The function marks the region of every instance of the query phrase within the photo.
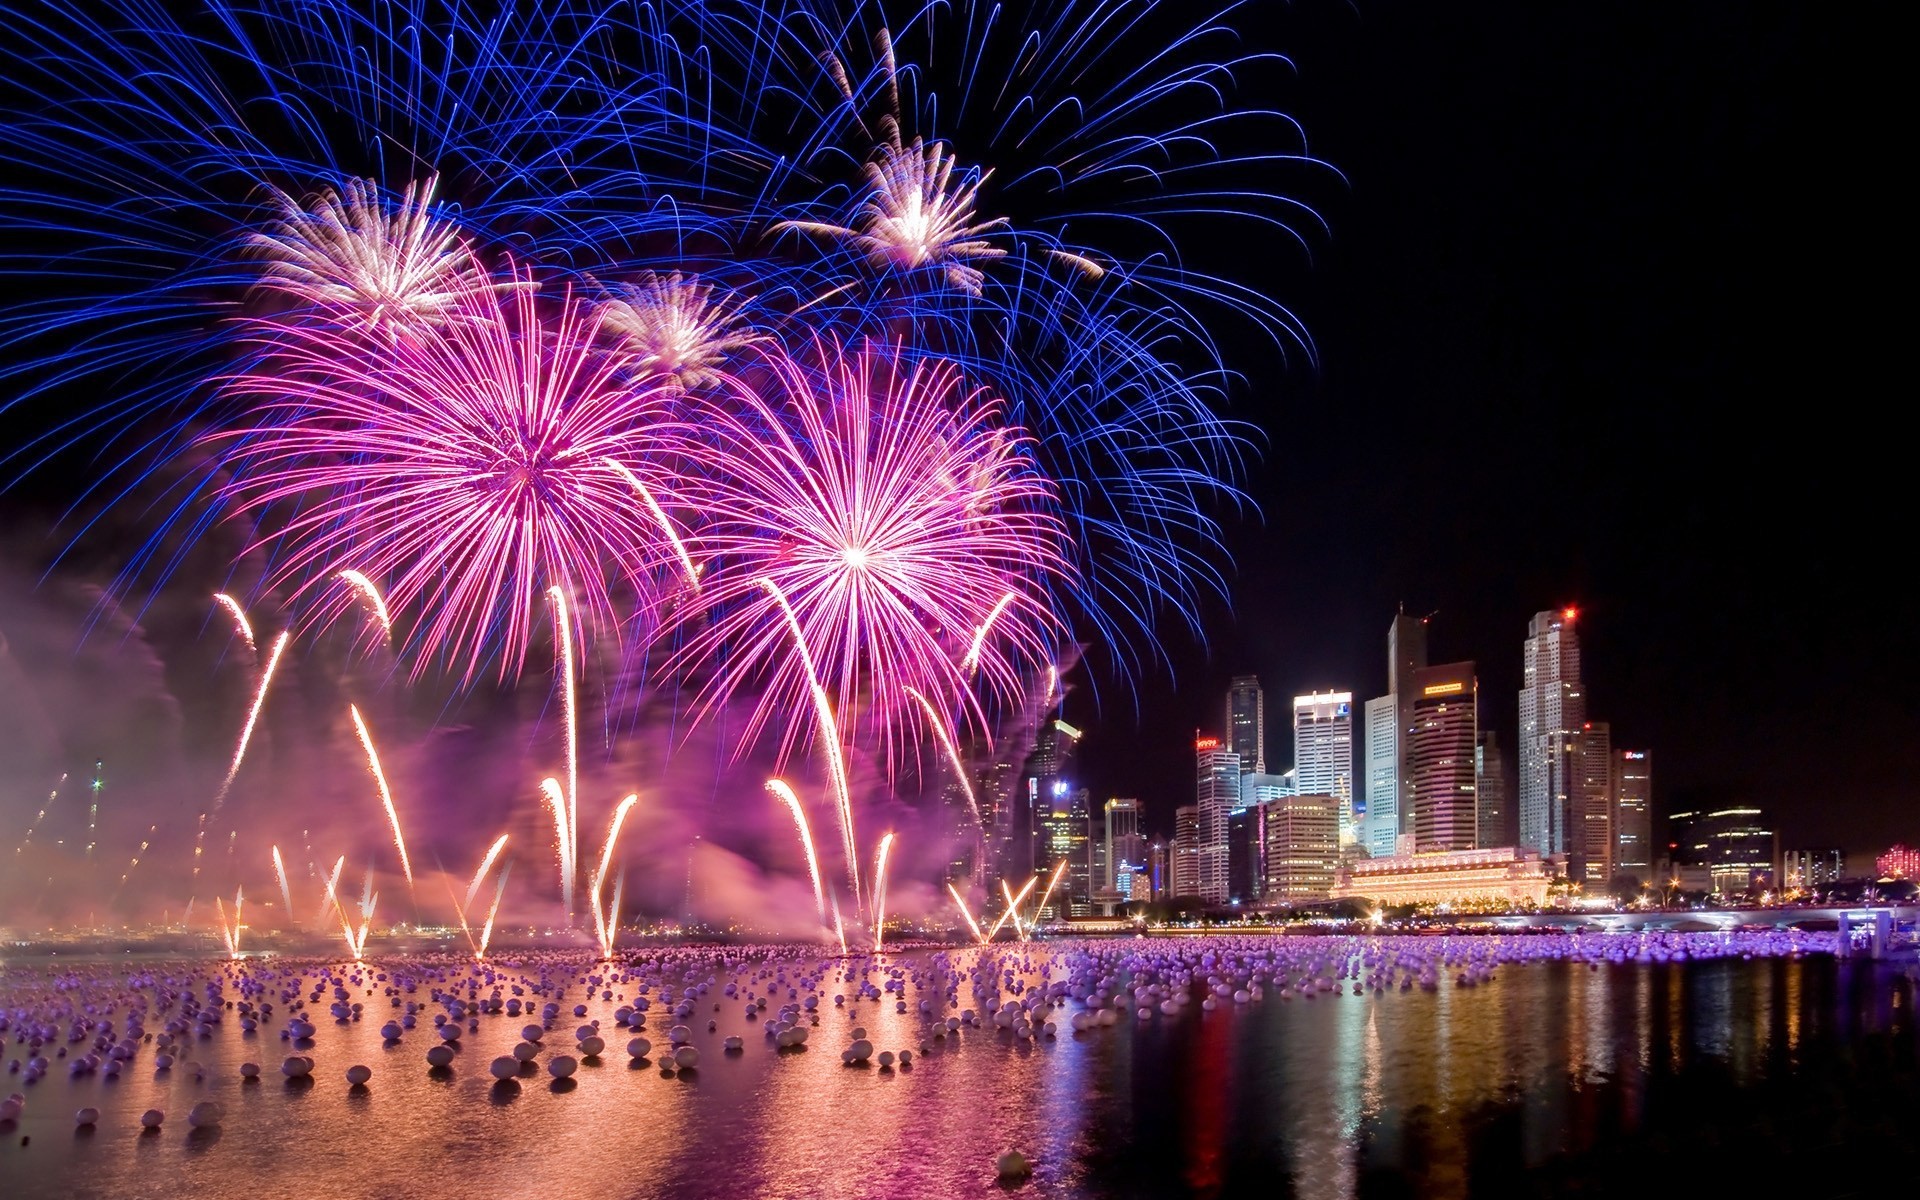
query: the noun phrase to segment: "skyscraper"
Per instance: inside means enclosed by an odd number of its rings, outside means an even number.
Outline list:
[[[1579,793],[1580,730],[1585,721],[1586,704],[1581,678],[1579,645],[1574,630],[1575,608],[1537,613],[1531,621],[1523,650],[1523,686],[1519,694],[1519,830],[1521,846],[1544,855],[1571,855],[1581,843],[1573,834],[1575,800]]]
[[[1652,863],[1651,755],[1649,751],[1624,749],[1614,752],[1612,778],[1616,844],[1614,871],[1615,876],[1630,876],[1643,885],[1653,882]]]
[[[1229,900],[1230,815],[1240,804],[1240,760],[1238,755],[1225,748],[1218,737],[1202,736],[1196,738],[1196,800],[1199,818],[1198,843],[1198,897],[1209,903],[1223,904]]]
[[[1139,830],[1139,805],[1137,799],[1116,797],[1108,800],[1104,806],[1107,877],[1098,883],[1107,890],[1118,888],[1118,868],[1122,862],[1143,870],[1146,859],[1146,842]]]
[[[1612,880],[1616,842],[1615,810],[1610,725],[1605,722],[1585,722],[1580,730],[1579,769],[1580,784],[1576,797],[1579,844],[1569,848],[1569,878],[1582,883],[1590,890],[1606,889]]]
[[[1518,844],[1509,768],[1495,729],[1483,728],[1478,737],[1475,758],[1478,848],[1499,848]]]
[[[1375,858],[1393,856],[1399,829],[1397,791],[1397,762],[1399,742],[1396,726],[1398,708],[1396,696],[1391,694],[1368,701],[1365,706],[1366,811],[1363,840],[1368,853]]]
[[[1472,661],[1416,669],[1412,674],[1411,724],[1407,727],[1409,795],[1411,799],[1416,850],[1421,853],[1462,851],[1476,848],[1478,810],[1476,798],[1475,753],[1477,734],[1477,684]]]
[[[1341,840],[1343,846],[1359,840],[1353,801],[1352,693],[1330,691],[1294,697],[1293,712],[1296,785],[1300,794],[1329,794],[1339,799]]]
[[[1170,874],[1169,891],[1174,898],[1198,897],[1200,893],[1200,811],[1199,805],[1189,805],[1176,808],[1174,836],[1169,846]]]
[[[1226,748],[1238,754],[1243,772],[1262,773],[1266,772],[1264,749],[1264,693],[1256,675],[1235,676],[1231,681],[1226,701]]]
[[[1302,904],[1326,900],[1333,883],[1339,855],[1337,797],[1323,795],[1289,795],[1271,802],[1265,806],[1264,834],[1265,864],[1264,898],[1267,903]]]

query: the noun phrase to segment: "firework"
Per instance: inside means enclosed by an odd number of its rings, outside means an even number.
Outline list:
[[[365,598],[386,639],[391,643],[392,635],[391,617],[385,601],[376,585],[362,572],[350,568],[337,571],[337,578],[347,583]]]
[[[350,716],[367,759],[369,770],[376,784],[384,809],[389,820],[402,869],[409,887],[414,883],[410,862],[395,803],[369,731],[356,706],[350,704]]]
[[[284,909],[290,923],[294,918],[294,911],[289,882],[282,856],[276,844],[271,847],[271,855],[283,899]]]
[[[887,869],[891,847],[894,840],[894,834],[890,832],[883,836],[877,847],[873,880],[874,932],[874,949],[877,954],[883,946],[887,876]]]
[[[622,826],[629,811],[637,802],[637,794],[629,794],[618,805],[610,822],[599,866],[591,878],[589,886],[590,900],[593,906],[597,938],[603,957],[611,957],[617,928],[618,908],[619,903],[617,894],[610,911],[603,911],[601,903],[602,889]]]
[[[251,653],[257,654],[257,647],[254,633],[249,618],[241,605],[231,595],[224,593],[214,593],[213,600],[230,614],[235,624],[236,631],[245,643]]]
[[[568,807],[565,793],[557,778],[547,777],[541,781],[541,794],[552,815],[555,827],[555,840],[563,903],[571,923],[573,912],[574,865],[576,858],[568,817]]]
[[[969,771],[962,760],[946,723],[934,709],[930,701],[917,690],[909,688],[908,692],[921,706],[926,714],[928,725],[951,766],[956,780],[966,798],[976,828],[982,827],[982,819],[976,796],[969,777]]]
[[[16,858],[24,853],[47,813],[59,797],[60,790],[69,776],[64,772],[50,791],[47,801],[37,813],[22,841],[16,849]]]
[[[338,883],[344,867],[345,857],[341,856],[336,861],[324,885],[321,903],[315,922],[324,920],[329,909],[338,910],[337,893]]]
[[[968,927],[977,941],[983,944],[988,940],[981,930],[961,895],[953,884],[949,881],[948,889],[960,911]]]
[[[483,881],[509,840],[509,834],[502,834],[491,846],[482,859],[472,879],[460,907],[463,911],[470,909],[478,894]]]
[[[1030,469],[1025,435],[1005,426],[999,405],[962,391],[957,370],[942,364],[902,364],[891,349],[865,344],[851,353],[822,342],[810,362],[769,355],[766,381],[702,412],[700,444],[686,451],[704,475],[690,490],[705,521],[693,539],[713,566],[703,575],[699,602],[677,610],[669,629],[691,624],[674,665],[711,670],[698,699],[709,710],[753,682],[760,684],[744,739],[782,716],[782,758],[804,733],[808,708],[816,710],[815,738],[876,744],[889,764],[923,719],[909,689],[950,707],[967,706],[975,682],[997,703],[1012,704],[1027,672],[1045,660],[1062,629],[1048,602],[1049,589],[1070,575],[1051,486]],[[970,672],[959,665],[971,641],[995,611],[1011,613],[1011,591],[1023,620],[994,620]]]
[[[985,940],[990,941],[1009,920],[1013,921],[1017,935],[1021,927],[1017,913],[1019,904],[1031,890],[1037,881],[1038,876],[1034,876],[1027,881],[1016,895],[1003,878],[1001,882],[1003,894],[1006,901],[1006,909],[987,933]]]
[[[804,810],[797,796],[785,781],[777,778],[766,781],[766,789],[785,804],[793,817],[809,871],[820,922],[824,927],[827,919],[827,905],[820,872],[809,827]]]
[[[666,275],[644,272],[636,283],[610,286],[600,303],[603,328],[622,343],[637,369],[669,378],[680,387],[690,389],[711,386],[719,381],[719,366],[729,358],[765,339],[747,327],[739,314],[739,300],[731,297],[714,298],[714,287],[676,271]]]
[[[285,586],[296,603],[315,596],[322,606],[341,603],[323,589],[345,563],[389,583],[385,600],[392,613],[420,612],[410,635],[416,676],[429,661],[445,661],[470,682],[491,656],[501,679],[517,677],[531,643],[538,598],[554,589],[579,603],[573,632],[617,635],[635,603],[651,603],[654,571],[666,555],[656,522],[631,504],[629,478],[653,470],[645,452],[667,436],[663,387],[626,380],[622,359],[599,346],[596,316],[569,291],[543,300],[526,287],[507,293],[476,286],[459,289],[442,324],[400,337],[392,348],[373,355],[351,338],[262,320],[258,336],[281,351],[271,372],[244,372],[230,381],[230,391],[255,405],[248,425],[222,435],[234,475],[223,495],[262,522],[262,538],[278,550],[269,586]]]
[[[142,857],[150,846],[157,831],[157,823],[151,825],[146,835],[142,839],[133,855],[125,872],[120,876],[115,893],[116,899],[127,882],[131,874],[138,866]]]
[[[563,866],[567,916],[570,924],[574,918],[573,891],[577,871],[578,825],[578,742],[574,643],[569,605],[564,590],[556,584],[547,591],[555,627],[556,673],[560,684],[566,767],[565,812],[565,859]]]
[[[1046,886],[1036,907],[1034,924],[1037,924],[1047,906],[1049,900],[1062,876],[1067,865],[1067,860],[1063,859],[1056,867]]]
[[[280,659],[290,638],[290,634],[284,630],[276,638],[272,646],[228,771],[214,800],[213,808],[216,812],[225,799],[243,763],[248,746]],[[205,837],[204,819],[199,837]]]
[[[282,194],[275,197],[282,217],[269,232],[253,235],[252,244],[267,261],[259,286],[290,295],[303,306],[377,330],[398,322],[438,320],[455,309],[464,290],[488,286],[469,246],[454,224],[431,214],[437,178],[408,183],[399,198],[389,203],[372,180],[349,179],[341,194],[326,190],[307,207]]]
[[[502,869],[497,883],[495,895],[489,909],[488,915],[483,927],[476,953],[477,958],[484,958],[497,915],[507,884],[511,869],[511,862]]]

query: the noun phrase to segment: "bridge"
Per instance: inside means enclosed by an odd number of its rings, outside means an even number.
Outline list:
[[[1556,928],[1572,932],[1584,929],[1609,932],[1668,931],[1706,926],[1727,931],[1758,926],[1784,928],[1813,923],[1834,923],[1840,934],[1840,955],[1844,957],[1861,951],[1875,960],[1892,954],[1895,933],[1905,931],[1910,937],[1920,931],[1920,907],[1886,906],[1838,906],[1700,910],[1562,911],[1494,916],[1488,922],[1504,928]],[[1864,939],[1855,934],[1864,929]]]

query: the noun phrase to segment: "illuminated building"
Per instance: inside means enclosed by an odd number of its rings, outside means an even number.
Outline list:
[[[1478,736],[1475,753],[1476,805],[1476,843],[1479,848],[1492,848],[1517,844],[1517,832],[1513,809],[1513,791],[1509,777],[1508,764],[1500,745],[1497,731],[1483,728]]]
[[[1554,875],[1553,863],[1529,849],[1517,846],[1453,852],[1396,856],[1350,862],[1338,872],[1330,894],[1333,899],[1365,899],[1384,906],[1443,904],[1464,907],[1489,906],[1539,906],[1545,903]]]
[[[1670,815],[1670,847],[1675,877],[1694,879],[1703,868],[1711,891],[1723,895],[1742,895],[1772,888],[1775,877],[1776,834],[1766,828],[1759,808],[1735,807],[1711,812],[1690,811]]]
[[[1175,833],[1169,848],[1169,890],[1172,897],[1179,898],[1198,897],[1200,893],[1200,810],[1197,805],[1179,806],[1175,816]]]
[[[1238,755],[1244,772],[1264,773],[1266,769],[1264,750],[1264,694],[1256,675],[1235,676],[1231,681],[1226,702],[1226,748]]]
[[[1588,721],[1581,728],[1577,765],[1579,785],[1575,795],[1576,829],[1571,832],[1578,842],[1569,849],[1569,877],[1582,883],[1590,891],[1605,891],[1612,880],[1616,842],[1615,806],[1613,788],[1613,759],[1609,723]]]
[[[1875,866],[1880,877],[1894,879],[1920,879],[1920,850],[1910,849],[1900,844],[1896,844],[1876,859]]]
[[[1099,881],[1103,886],[1124,892],[1119,883],[1119,872],[1124,866],[1142,870],[1147,860],[1145,839],[1139,831],[1139,805],[1135,798],[1110,798],[1104,806],[1104,829],[1106,877]]]
[[[1407,727],[1409,786],[1406,791],[1412,805],[1415,846],[1420,853],[1475,849],[1477,830],[1475,751],[1477,736],[1477,685],[1472,661],[1417,669],[1412,674],[1411,724]]]
[[[1228,901],[1237,904],[1250,905],[1259,901],[1264,878],[1264,805],[1245,805],[1230,811],[1228,820]]]
[[[1171,883],[1169,861],[1169,844],[1163,841],[1156,841],[1150,845],[1148,852],[1150,869],[1149,886],[1150,893],[1149,898],[1156,901],[1166,898],[1170,893]]]
[[[1068,864],[1062,883],[1055,893],[1057,899],[1065,902],[1068,914],[1076,916],[1092,915],[1092,839],[1090,835],[1090,794],[1087,788],[1072,789],[1066,781],[1056,780],[1052,786],[1052,798],[1043,820],[1043,853],[1035,866],[1043,874],[1052,871],[1062,860]]]
[[[1332,887],[1339,858],[1338,798],[1327,794],[1285,796],[1264,805],[1264,902],[1271,904],[1301,904],[1327,900]]]
[[[1612,760],[1612,786],[1615,817],[1615,875],[1631,877],[1643,885],[1653,883],[1652,858],[1651,756],[1649,751],[1623,749],[1614,752]]]
[[[1207,903],[1225,904],[1230,896],[1230,816],[1240,806],[1240,759],[1217,738],[1201,736],[1196,738],[1196,801],[1199,818],[1198,841],[1198,878],[1196,895]]]
[[[1396,614],[1389,627],[1389,664],[1388,689],[1395,702],[1394,728],[1395,740],[1394,789],[1393,807],[1396,824],[1394,839],[1386,853],[1391,854],[1400,837],[1414,835],[1411,795],[1412,747],[1407,735],[1413,724],[1413,702],[1418,690],[1413,679],[1414,673],[1428,665],[1428,618],[1414,618],[1401,611]]]
[[[1082,731],[1062,720],[1044,720],[1035,731],[1032,748],[1025,761],[1013,801],[1012,827],[999,865],[1000,876],[1016,889],[1037,872],[1050,868],[1056,860],[1050,845],[1056,835],[1049,822],[1055,806],[1070,807],[1071,795],[1061,779]]]
[[[1357,842],[1359,834],[1354,806],[1353,781],[1352,692],[1329,691],[1296,696],[1293,703],[1293,719],[1295,762],[1294,768],[1297,790],[1304,794],[1331,794],[1341,799],[1341,843]]]
[[[1782,857],[1781,884],[1783,888],[1809,892],[1819,891],[1846,878],[1846,856],[1843,850],[1837,848],[1786,851]]]
[[[1581,676],[1579,643],[1574,631],[1576,609],[1541,612],[1533,617],[1523,649],[1523,686],[1519,694],[1519,746],[1518,807],[1520,844],[1543,856],[1571,855],[1582,842],[1572,834],[1580,779],[1579,760],[1586,705]],[[1573,878],[1584,878],[1584,862],[1570,864]]]
[[[1366,815],[1363,824],[1363,840],[1370,854],[1380,857],[1393,855],[1399,832],[1397,790],[1397,758],[1400,739],[1396,732],[1397,699],[1393,694],[1367,701],[1365,708]]]

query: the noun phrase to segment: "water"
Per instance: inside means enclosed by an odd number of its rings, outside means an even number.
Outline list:
[[[303,1087],[281,1079],[283,1005],[257,1035],[243,1035],[230,1012],[217,1034],[180,1054],[205,1065],[206,1079],[154,1074],[148,1046],[120,1080],[68,1079],[61,1062],[27,1092],[30,1106],[15,1130],[0,1132],[0,1194],[12,1200],[46,1197],[349,1197],[541,1195],[611,1197],[998,1197],[994,1155],[1015,1146],[1035,1162],[1036,1176],[1016,1193],[1035,1197],[1607,1195],[1693,1178],[1733,1195],[1745,1184],[1778,1192],[1786,1169],[1820,1169],[1795,1195],[1870,1194],[1912,1163],[1920,1110],[1911,981],[1887,968],[1814,957],[1586,966],[1562,961],[1506,966],[1483,987],[1259,1001],[1087,1031],[1019,1046],[1003,1033],[969,1029],[896,1070],[842,1066],[849,1029],[863,1024],[878,1049],[919,1048],[918,1021],[874,1000],[823,1014],[806,1050],[776,1052],[735,1000],[688,1020],[704,1056],[697,1070],[672,1077],[628,1062],[609,1000],[590,1004],[606,1031],[608,1054],[556,1088],[543,1071],[506,1093],[494,1087],[486,1064],[510,1049],[527,1017],[482,1016],[450,1073],[428,1071],[429,1016],[396,1047],[383,1047],[377,1028],[392,1014],[375,982],[360,1023],[336,1026],[316,1004],[315,1081]],[[12,964],[0,981],[0,1009],[43,977],[40,964]],[[545,1043],[550,1053],[573,1052],[575,986]],[[220,1130],[188,1131],[186,1111],[203,1098],[226,1104]],[[150,1106],[169,1113],[160,1133],[141,1136],[137,1115]],[[84,1104],[103,1110],[97,1129],[75,1133],[71,1114]],[[369,1088],[350,1091],[343,1073],[354,1062],[374,1068]],[[645,1034],[660,1046],[673,1019],[655,1007]],[[238,1063],[262,1062],[263,1080],[243,1085]],[[719,1051],[727,1033],[747,1038],[743,1054]]]

